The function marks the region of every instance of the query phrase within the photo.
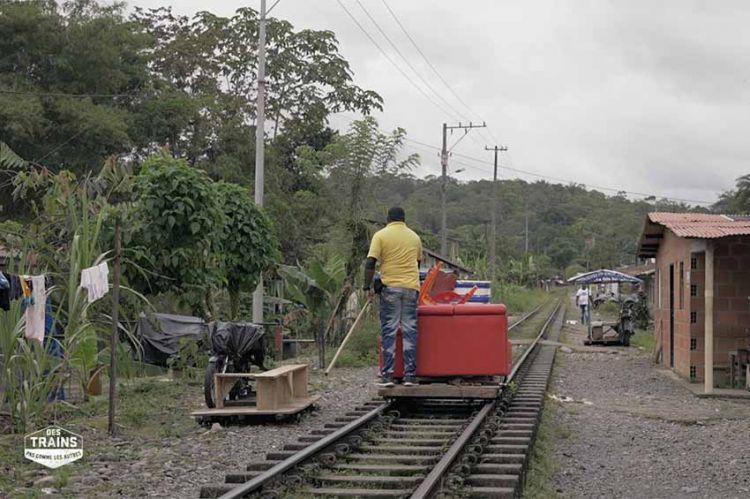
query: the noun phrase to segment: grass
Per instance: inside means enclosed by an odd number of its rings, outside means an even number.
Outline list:
[[[495,282],[492,287],[492,302],[505,304],[510,314],[522,314],[528,312],[549,298],[549,294],[538,288],[529,289],[525,287],[512,284]]]
[[[654,350],[656,343],[656,339],[652,331],[640,330],[637,330],[635,335],[632,336],[630,340],[631,346],[643,348],[646,351],[650,352]]]
[[[543,411],[532,453],[529,467],[525,474],[524,489],[521,497],[535,499],[547,499],[559,497],[554,484],[554,477],[558,470],[559,466],[553,454],[555,443],[561,439],[566,439],[570,437],[570,433],[555,422],[553,413],[556,403],[547,400]]]
[[[379,321],[376,314],[370,313],[363,321],[360,327],[352,333],[349,341],[337,360],[336,367],[365,367],[377,365],[378,361],[378,337],[380,329]],[[329,349],[330,358],[327,360],[330,362],[338,346]]]
[[[48,421],[84,436],[84,459],[55,470],[46,470],[39,465],[25,459],[23,455],[23,435],[16,434],[0,435],[0,497],[36,497],[42,495],[40,487],[32,487],[33,482],[46,474],[55,477],[55,481],[42,487],[63,487],[76,481],[76,476],[88,471],[95,456],[107,453],[125,454],[132,452],[113,447],[110,438],[106,435],[108,403],[106,396],[99,396],[77,406],[61,404],[57,406],[56,422]],[[117,418],[119,436],[128,441],[138,441],[142,446],[161,445],[164,438],[178,437],[200,431],[188,413],[201,403],[201,387],[186,380],[171,380],[165,377],[148,377],[123,381],[118,387]],[[19,494],[13,490],[31,486]],[[61,496],[67,497],[64,487]]]

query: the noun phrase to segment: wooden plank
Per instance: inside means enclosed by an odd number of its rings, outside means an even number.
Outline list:
[[[399,385],[389,388],[382,388],[378,390],[378,394],[385,398],[404,397],[427,398],[463,398],[492,399],[497,398],[500,390],[500,385],[452,385],[441,383],[433,383],[408,387]]]
[[[271,411],[276,410],[280,405],[278,397],[278,393],[276,389],[277,380],[278,381],[276,377],[268,379],[261,379],[257,380],[256,392],[257,394],[257,408],[262,410]]]
[[[294,398],[304,398],[308,396],[308,371],[309,370],[305,369],[294,372],[292,380],[293,383],[292,392]]]
[[[215,376],[223,378],[253,378],[261,374],[262,373],[216,373]]]
[[[202,409],[191,412],[191,416],[195,417],[220,416],[245,416],[278,415],[288,415],[295,414],[309,407],[320,398],[318,395],[305,398],[296,399],[290,404],[278,407],[274,410],[263,410],[253,406],[231,407],[208,409]]]
[[[295,364],[291,365],[283,366],[267,371],[253,375],[257,378],[272,378],[280,376],[296,371],[303,369],[307,370],[308,364]]]

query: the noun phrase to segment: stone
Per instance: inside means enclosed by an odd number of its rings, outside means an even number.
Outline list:
[[[38,486],[49,485],[55,482],[56,482],[56,477],[51,475],[50,475],[39,478],[38,480],[34,481],[34,486]]]
[[[213,432],[217,432],[222,430],[223,428],[220,423],[216,422],[214,422],[211,427],[210,431]]]
[[[560,347],[560,351],[561,351],[568,354],[572,353],[574,351],[569,347],[565,346],[561,346],[563,347]]]

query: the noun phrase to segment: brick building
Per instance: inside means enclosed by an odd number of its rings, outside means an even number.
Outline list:
[[[727,386],[730,378],[730,363],[738,364],[750,348],[750,217],[687,213],[649,213],[639,243],[639,257],[656,259],[652,304],[656,339],[660,341],[662,363],[684,377],[696,382],[704,382],[707,394],[716,386]]]

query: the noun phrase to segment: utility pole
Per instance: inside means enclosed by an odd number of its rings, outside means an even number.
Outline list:
[[[441,255],[447,256],[447,216],[446,201],[447,183],[448,163],[449,153],[465,136],[472,128],[482,128],[486,127],[486,122],[480,125],[476,125],[471,122],[467,125],[463,125],[460,121],[458,125],[448,126],[445,122],[442,127],[442,149],[440,154],[442,171],[441,198]],[[447,144],[447,130],[462,129],[464,134],[449,150]]]
[[[265,105],[265,69],[266,47],[266,0],[260,0],[258,55],[257,93],[256,130],[255,182],[254,189],[254,201],[258,207],[263,207],[264,201],[264,147]],[[259,324],[263,322],[263,307],[264,293],[262,274],[256,289],[253,294],[253,322]]]
[[[485,146],[485,150],[490,151],[494,151],[494,171],[492,187],[491,229],[490,238],[491,242],[490,247],[490,258],[489,263],[490,279],[494,280],[496,276],[496,249],[497,225],[498,197],[497,186],[498,164],[498,153],[501,152],[507,151],[507,146],[496,146],[492,147],[492,148]]]
[[[526,206],[525,211],[525,255],[528,255],[529,245],[528,224],[528,206]]]

